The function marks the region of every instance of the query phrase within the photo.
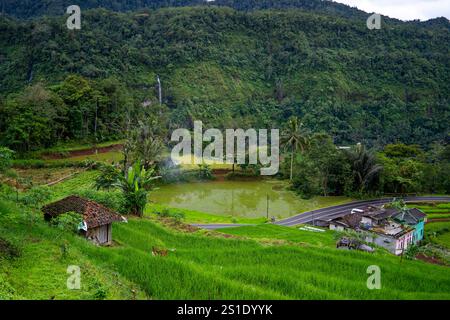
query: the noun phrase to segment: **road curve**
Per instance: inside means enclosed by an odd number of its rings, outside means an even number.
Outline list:
[[[314,220],[324,219],[341,216],[351,212],[352,209],[357,208],[361,209],[370,205],[375,206],[379,206],[391,202],[394,198],[391,197],[387,198],[356,201],[345,204],[309,211],[275,222],[275,224],[285,226],[294,226],[300,224],[310,223]],[[406,202],[437,201],[443,201],[450,202],[450,196],[425,196],[423,197],[396,197],[396,199],[402,199]],[[251,224],[191,224],[194,226],[205,229],[216,229],[234,227],[245,226]]]
[[[393,201],[394,198],[384,198],[378,199],[357,201],[345,204],[310,211],[299,214],[279,221],[274,224],[286,226],[293,226],[295,225],[309,223],[314,220],[323,219],[341,216],[348,213],[355,208],[361,209],[366,207],[370,205],[375,206],[379,206]],[[430,196],[428,197],[406,197],[400,198],[407,202],[434,201],[450,201],[450,196],[444,196],[438,197]],[[400,199],[398,196],[396,199]]]

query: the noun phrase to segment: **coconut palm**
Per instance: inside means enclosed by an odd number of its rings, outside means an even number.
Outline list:
[[[287,127],[282,135],[282,143],[285,147],[285,148],[290,150],[291,154],[290,167],[290,179],[292,182],[293,174],[293,162],[295,153],[299,150],[303,153],[307,149],[309,145],[309,134],[308,130],[304,127],[302,122],[296,117],[291,117],[288,122]]]
[[[348,152],[348,156],[351,162],[352,170],[356,185],[360,193],[364,192],[369,186],[371,182],[375,180],[380,174],[383,168],[381,165],[377,164],[376,158],[371,152],[367,151],[364,145],[358,144],[355,149]]]

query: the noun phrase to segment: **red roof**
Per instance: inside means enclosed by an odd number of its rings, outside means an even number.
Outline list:
[[[96,202],[72,195],[43,207],[42,210],[47,218],[51,218],[69,212],[75,212],[81,214],[89,229],[104,225],[109,224],[115,221],[126,221],[125,218],[112,210]]]

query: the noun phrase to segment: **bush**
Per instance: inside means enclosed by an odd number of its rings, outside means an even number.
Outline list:
[[[97,282],[94,284],[95,290],[96,288],[94,295],[93,293],[93,298],[96,300],[104,300],[106,299],[108,294],[107,290],[101,283]]]
[[[78,232],[80,223],[82,223],[82,216],[79,214],[75,212],[67,212],[69,213],[62,214],[58,216],[51,219],[51,225],[59,229],[66,231],[74,232]]]
[[[225,179],[230,180],[237,180],[254,179],[261,176],[257,175],[255,175],[255,173],[251,171],[236,171],[234,172],[230,172],[225,175]]]
[[[311,178],[306,176],[300,177],[301,176],[296,176],[292,182],[292,189],[296,192],[304,199],[310,199],[311,197],[320,193],[319,189],[317,186],[316,182],[314,182]]]
[[[211,167],[206,164],[202,164],[198,165],[199,168],[197,172],[196,171],[197,177],[198,179],[203,180],[211,180],[214,178],[212,174],[212,172],[210,168]]]
[[[197,170],[183,170],[179,168],[174,168],[176,169],[162,169],[160,170],[160,174],[162,177],[162,182],[167,184],[171,183],[184,182],[188,182],[197,180]]]
[[[1,147],[0,145],[0,173],[5,171],[11,167],[14,153],[13,151],[5,147]]]
[[[86,190],[82,190],[76,194],[87,199],[92,200],[101,204],[111,209],[120,213],[126,214],[125,201],[124,195],[118,190],[108,191],[98,191],[90,189]]]
[[[5,184],[0,183],[0,198],[5,199],[11,200],[15,200],[16,196],[16,192],[13,187],[10,186]]]
[[[99,166],[100,173],[98,176],[95,180],[95,186],[97,190],[101,189],[105,189],[108,190],[114,187],[114,185],[119,179],[119,177],[122,173],[118,168],[112,165],[107,164],[103,164]]]
[[[188,182],[210,180],[215,179],[209,166],[205,165],[199,165],[199,169],[195,169],[185,170],[179,168],[165,169],[160,169],[159,173],[162,178],[162,183],[168,184],[172,183],[183,182]]]
[[[21,198],[21,202],[27,206],[37,209],[39,209],[41,205],[50,199],[52,193],[49,187],[45,186],[38,186],[32,188],[24,194],[25,195]]]
[[[157,209],[153,211],[155,214],[161,217],[168,217],[173,218],[176,220],[182,220],[185,218],[185,214],[183,212],[173,209],[164,208],[161,210]]]
[[[414,259],[416,255],[420,252],[420,247],[416,245],[412,245],[408,247],[405,253],[405,258],[410,259]]]
[[[1,238],[0,239],[0,258],[3,257],[8,258],[6,259],[16,258],[20,256],[20,252],[18,248],[10,242],[5,239]]]

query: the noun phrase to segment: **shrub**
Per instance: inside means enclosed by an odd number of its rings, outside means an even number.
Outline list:
[[[176,220],[182,220],[185,218],[185,214],[183,212],[173,209],[163,208],[162,210],[158,210],[158,209],[154,211],[155,214],[161,217],[170,217],[175,219]]]
[[[97,300],[105,300],[107,297],[107,289],[102,286],[102,285],[98,283],[96,284],[97,288],[93,296],[94,299]]]
[[[20,252],[18,248],[10,242],[5,239],[1,238],[0,239],[0,258],[3,257],[7,258],[7,259],[19,257],[20,256]]]
[[[67,231],[74,232],[78,232],[80,223],[82,223],[82,216],[79,214],[75,212],[69,212],[60,215],[51,219],[51,224],[55,227],[62,230]]]
[[[414,259],[416,255],[420,252],[420,247],[416,245],[413,245],[408,247],[405,253],[405,258],[410,259]]]
[[[123,194],[119,190],[107,191],[109,192],[103,191],[98,191],[90,189],[80,191],[76,194],[87,199],[92,200],[101,204],[111,209],[120,213],[126,213],[125,203],[125,199]]]
[[[0,145],[0,173],[5,171],[11,167],[14,153],[13,151],[5,147],[1,147]]]
[[[198,166],[199,168],[197,172],[196,171],[197,177],[198,179],[203,180],[209,180],[213,179],[212,171],[211,170],[209,165],[205,164],[199,164]]]
[[[234,172],[230,172],[225,175],[225,179],[230,180],[237,180],[254,179],[260,176],[256,175],[255,174],[255,173],[251,171],[236,171]]]
[[[16,196],[16,192],[13,187],[9,186],[10,185],[0,183],[0,198],[5,199],[13,200]]]
[[[171,217],[178,221],[183,220],[185,218],[185,214],[181,212],[177,211],[178,212],[173,212],[171,215]]]
[[[165,208],[160,211],[157,210],[156,212],[155,210],[155,214],[159,215],[161,217],[166,217],[170,216],[170,210],[167,208]]]
[[[38,209],[39,209],[41,205],[50,199],[52,193],[49,187],[45,186],[35,186],[37,187],[33,187],[28,191],[27,191],[21,199],[21,202],[26,205],[33,208]]]
[[[102,189],[104,189],[108,190],[114,187],[114,184],[118,182],[120,174],[121,175],[122,174],[120,170],[116,167],[112,165],[107,164],[103,164],[99,166],[100,173],[98,176],[95,181],[95,186],[97,190]]]

